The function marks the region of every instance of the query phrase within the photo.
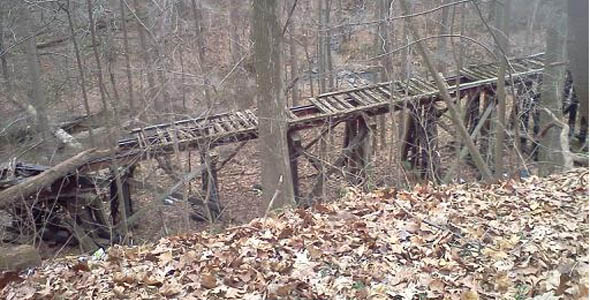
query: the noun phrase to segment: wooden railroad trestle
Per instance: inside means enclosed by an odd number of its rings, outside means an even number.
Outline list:
[[[318,180],[309,195],[302,195],[299,185],[298,160],[304,156],[317,171],[320,179],[339,171],[353,184],[362,185],[366,183],[367,166],[372,152],[370,140],[376,125],[371,117],[406,108],[412,113],[408,127],[422,128],[406,136],[405,145],[401,155],[415,167],[421,168],[424,176],[436,176],[438,162],[425,156],[436,151],[437,143],[435,138],[438,118],[446,109],[436,109],[434,103],[440,103],[439,92],[433,81],[418,77],[407,80],[389,82],[327,93],[307,99],[308,104],[287,109],[288,121],[288,142],[291,167],[297,199],[307,201],[321,189],[322,180]],[[258,120],[253,110],[243,110],[199,117],[134,129],[118,142],[118,149],[115,154],[93,160],[77,172],[81,173],[109,168],[115,159],[120,166],[132,166],[141,160],[193,149],[199,151],[204,169],[201,177],[206,206],[212,203],[217,207],[213,212],[220,213],[218,184],[216,171],[236,154],[219,163],[217,157],[209,154],[217,146],[240,142],[244,143],[257,137]],[[484,112],[480,110],[480,93],[485,92],[488,96],[497,83],[498,63],[490,63],[479,65],[467,66],[460,71],[460,77],[452,76],[446,79],[450,96],[460,99],[467,95],[468,101],[464,122],[469,131],[473,131]],[[514,84],[519,89],[528,87],[541,79],[544,64],[543,53],[522,58],[512,59],[510,63],[513,72],[505,78],[507,85]],[[319,158],[310,153],[309,149],[334,127],[344,122],[346,126],[342,152],[335,162],[323,164]],[[320,135],[305,145],[298,131],[312,128],[322,128]],[[128,178],[132,177],[132,171],[124,174],[123,181],[128,213],[133,213],[130,196]],[[520,123],[528,124],[528,114],[520,114]],[[113,198],[117,197],[116,186],[112,183],[110,189]],[[103,223],[100,216],[93,212],[93,222]],[[524,111],[527,103],[522,103],[517,109]],[[494,102],[491,97],[486,97],[488,103]],[[98,212],[100,207],[91,206]]]
[[[375,125],[371,117],[377,115],[388,113],[391,109],[398,110],[405,106],[409,108],[411,113],[410,126],[421,127],[414,134],[406,137],[408,141],[402,155],[415,167],[422,169],[424,174],[435,174],[437,162],[425,157],[437,147],[436,140],[432,138],[436,133],[436,122],[442,112],[436,110],[433,103],[439,101],[438,90],[433,81],[418,77],[407,80],[382,83],[356,88],[326,93],[307,99],[308,104],[289,108],[287,112],[289,125],[288,138],[293,176],[297,197],[308,199],[311,195],[303,196],[297,187],[298,179],[298,170],[297,163],[300,157],[305,157],[323,178],[335,172],[342,172],[341,167],[346,165],[348,170],[346,175],[352,184],[365,184],[366,163],[370,161],[369,138]],[[99,169],[114,159],[120,160],[122,165],[165,154],[192,149],[208,152],[218,146],[257,138],[258,120],[253,110],[229,112],[143,127],[132,130],[129,135],[119,141],[119,152],[113,156],[98,159],[90,164],[90,169]],[[497,74],[499,66],[495,63],[467,66],[461,70],[458,87],[456,76],[447,78],[448,90],[453,97],[459,91],[459,96],[470,95],[475,99],[476,91],[492,90],[497,82]],[[309,152],[309,148],[319,141],[320,137],[342,122],[346,123],[346,133],[341,156],[333,163],[324,165],[322,170],[320,159]],[[512,59],[510,62],[514,72],[506,78],[508,85],[513,81],[519,85],[530,85],[532,80],[539,80],[543,67],[543,53],[523,58]],[[303,129],[324,127],[319,136],[305,146],[298,132]],[[214,189],[205,189],[206,183],[202,182],[208,198],[214,201],[218,200],[217,182],[207,184]],[[472,107],[473,114],[468,114],[470,119],[466,121],[466,125],[474,127],[477,122],[477,111]],[[318,180],[314,190],[319,188],[322,180]],[[216,170],[216,167],[207,167],[207,170]]]

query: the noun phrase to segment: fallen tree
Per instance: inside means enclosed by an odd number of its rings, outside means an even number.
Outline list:
[[[57,180],[73,172],[86,163],[95,158],[108,154],[111,150],[105,150],[99,151],[93,148],[81,152],[74,156],[37,175],[29,178],[18,184],[0,191],[0,209],[5,208],[15,201],[20,198],[26,198],[44,188],[50,185]]]
[[[41,264],[41,258],[38,251],[30,245],[21,245],[13,247],[5,248],[0,248],[0,271],[9,270],[17,271],[31,267],[35,267]]]

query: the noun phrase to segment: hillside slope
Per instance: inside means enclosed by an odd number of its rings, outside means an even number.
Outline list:
[[[0,293],[2,299],[56,298],[115,299],[119,298],[140,299],[176,298],[181,299],[257,299],[289,298],[294,299],[385,299],[397,296],[408,300],[418,294],[420,298],[471,299],[505,298],[518,299],[537,297],[541,299],[588,298],[588,170],[578,169],[570,172],[546,178],[532,177],[522,181],[511,180],[490,185],[470,184],[437,187],[429,185],[416,186],[412,191],[381,190],[364,195],[352,190],[342,199],[333,203],[317,205],[311,210],[287,210],[274,217],[253,220],[247,225],[227,229],[224,233],[213,235],[204,233],[166,238],[155,244],[128,248],[115,246],[101,256],[85,258],[74,257],[48,262],[28,275],[10,276],[11,281]],[[5,276],[1,283],[7,283],[9,277]]]

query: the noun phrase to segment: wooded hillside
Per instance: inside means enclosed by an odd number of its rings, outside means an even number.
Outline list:
[[[310,209],[289,209],[271,217],[256,219],[244,225],[229,228],[218,234],[186,234],[162,239],[156,243],[133,247],[112,247],[103,255],[65,258],[46,263],[28,275],[5,275],[0,278],[0,296],[6,299],[77,298],[107,299],[138,298],[205,299],[350,299],[433,298],[456,299],[588,299],[588,293],[588,170],[578,169],[544,178],[532,177],[522,181],[509,180],[494,184],[468,184],[445,186],[419,185],[408,191],[381,189],[367,195],[351,188],[343,198],[332,203],[318,204]]]
[[[465,288],[472,287],[481,297],[541,295],[547,292],[581,294],[579,264],[568,273],[554,266],[586,263],[580,251],[586,248],[587,209],[582,205],[584,172],[577,168],[588,167],[588,0],[247,0],[0,0],[0,249],[25,249],[32,265],[43,259],[108,250],[110,258],[123,261],[129,251],[140,251],[130,261],[166,270],[146,278],[113,277],[113,260],[73,267],[87,279],[105,275],[114,291],[102,290],[100,283],[90,292],[187,294],[190,279],[200,292],[257,294],[290,293],[301,297],[366,296],[371,293],[387,293],[378,282],[397,292],[406,290],[463,297],[473,297]],[[198,240],[204,248],[219,250],[238,262],[256,250],[256,282],[236,286],[224,272],[239,272],[228,262],[203,261],[191,256],[203,249],[179,247]],[[405,283],[372,270],[384,268],[389,258],[396,260],[396,273],[414,272]],[[155,243],[161,239],[175,250],[162,263],[160,250],[121,247]],[[176,260],[198,261],[198,275],[171,270],[168,264]],[[330,257],[372,264],[358,269],[330,264]],[[58,281],[73,274],[62,266],[55,270]],[[398,248],[390,248],[391,230],[400,235]],[[285,258],[271,266],[264,263],[270,254]],[[319,239],[316,229],[337,244],[329,246]],[[226,231],[235,232],[213,237],[193,233]],[[322,276],[295,266],[302,260]],[[557,269],[564,283],[552,291]],[[331,204],[352,191],[355,198]],[[557,236],[559,247],[542,239]],[[349,235],[359,239],[352,242],[337,239]],[[238,247],[250,247],[235,258]],[[175,256],[186,249],[188,259]],[[247,242],[246,234],[261,238]],[[281,211],[281,218],[266,218]],[[297,278],[309,275],[309,283]]]

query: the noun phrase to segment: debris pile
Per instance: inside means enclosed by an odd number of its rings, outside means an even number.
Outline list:
[[[88,258],[72,257],[52,261],[27,274],[5,274],[0,280],[0,299],[75,298],[100,299],[142,299],[165,298],[188,299],[272,299],[276,298],[309,299],[380,299],[401,298],[489,299],[494,298],[529,299],[588,298],[588,169],[577,170],[545,178],[530,177],[522,181],[509,180],[493,184],[472,183],[448,186],[420,185],[409,191],[383,189],[365,195],[351,189],[344,198],[332,203],[317,204],[311,209],[285,210],[275,217],[256,219],[246,225],[230,228],[220,234],[202,233],[170,237],[151,245],[128,247],[116,246]]]

